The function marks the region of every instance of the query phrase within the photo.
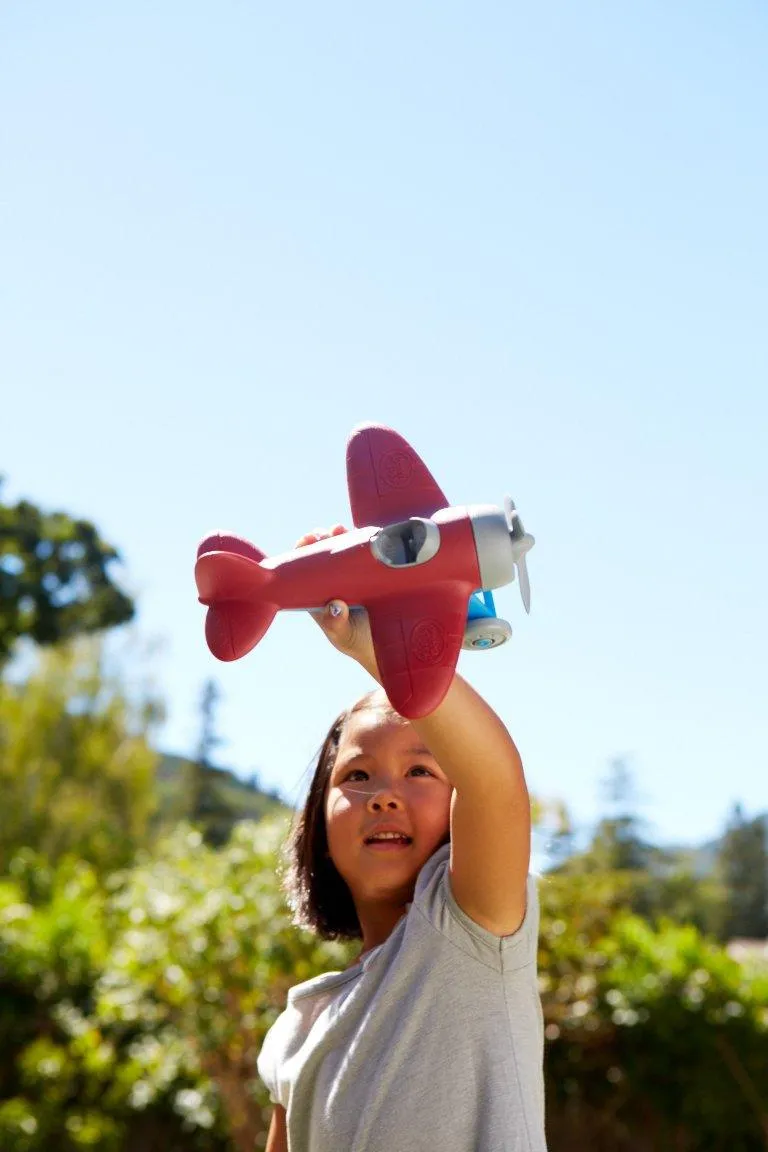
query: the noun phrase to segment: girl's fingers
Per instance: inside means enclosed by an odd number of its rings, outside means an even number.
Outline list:
[[[335,524],[330,529],[316,528],[311,532],[304,535],[297,541],[294,547],[299,548],[318,542],[325,539],[345,533],[347,530],[342,524]]]

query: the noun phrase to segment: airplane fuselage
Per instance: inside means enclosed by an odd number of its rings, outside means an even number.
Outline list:
[[[311,609],[319,607],[334,598],[354,603],[395,595],[400,591],[414,592],[443,584],[464,585],[467,597],[482,586],[480,567],[471,517],[467,508],[452,507],[436,512],[429,520],[437,529],[439,543],[435,553],[425,560],[399,563],[388,563],[380,559],[374,546],[376,539],[385,529],[375,526],[360,528],[262,561],[260,567],[272,576],[263,583],[263,597],[280,609]]]

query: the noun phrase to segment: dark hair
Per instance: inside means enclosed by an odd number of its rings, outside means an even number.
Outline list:
[[[284,849],[285,870],[283,884],[296,924],[314,931],[323,939],[353,940],[362,938],[361,928],[350,890],[329,856],[324,807],[327,785],[332,772],[345,724],[353,714],[371,708],[380,708],[397,717],[382,689],[374,689],[338,716],[331,726],[318,754],[315,769],[303,810],[294,822]]]

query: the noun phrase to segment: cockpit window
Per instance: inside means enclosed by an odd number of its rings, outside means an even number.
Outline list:
[[[426,562],[436,554],[440,543],[440,534],[437,525],[429,520],[418,518],[413,519],[388,526],[380,530],[371,540],[371,548],[375,556],[379,561],[392,567],[403,567]]]

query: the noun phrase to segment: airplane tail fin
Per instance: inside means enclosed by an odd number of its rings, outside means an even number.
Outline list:
[[[213,552],[224,552],[238,554],[255,561],[257,563],[266,558],[266,554],[246,539],[230,533],[217,532],[205,537],[198,546],[197,553],[197,560],[205,554]]]
[[[234,535],[218,533],[204,539],[198,548],[195,575],[200,601],[208,607],[204,632],[210,651],[220,661],[233,661],[246,655],[263,638],[277,611],[277,606],[266,600],[265,593],[272,579],[272,573],[260,565],[266,555],[248,541]]]

